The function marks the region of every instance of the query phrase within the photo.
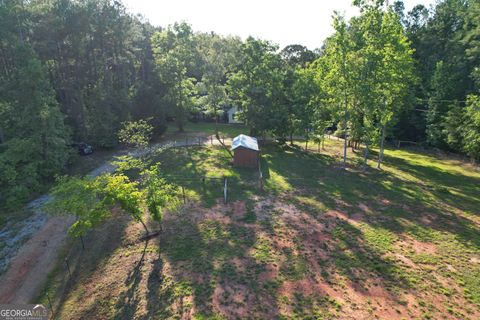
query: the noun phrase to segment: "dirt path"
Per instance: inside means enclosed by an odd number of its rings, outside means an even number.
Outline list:
[[[52,270],[56,263],[58,254],[63,245],[67,235],[66,231],[74,220],[73,217],[51,217],[47,222],[36,234],[25,243],[12,261],[8,270],[0,279],[0,303],[33,303],[34,296],[39,290],[44,283],[46,277]]]
[[[29,218],[19,222],[15,225],[9,225],[0,232],[0,240],[6,244],[1,253],[2,266],[6,271],[0,278],[0,303],[32,303],[39,291],[45,283],[49,274],[57,264],[58,255],[65,242],[67,229],[74,221],[73,217],[48,217],[41,210],[42,205],[50,200],[50,195],[44,195],[30,203],[26,208],[34,212]],[[147,149],[135,150],[118,155],[128,155],[134,157],[140,157],[161,148],[179,147],[199,144],[208,145],[219,145],[218,141],[204,135],[203,140],[197,139],[181,139],[177,141],[173,139],[154,144]],[[105,173],[112,173],[116,167],[108,162],[89,173],[89,176],[95,177]]]

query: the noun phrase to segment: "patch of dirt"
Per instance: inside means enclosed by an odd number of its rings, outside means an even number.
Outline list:
[[[391,255],[398,261],[406,267],[416,269],[417,267],[417,265],[410,259],[401,254],[397,253],[393,253],[395,254],[389,254]]]
[[[249,288],[245,285],[235,283],[227,280],[215,287],[212,298],[212,304],[215,310],[217,310],[228,319],[245,319],[250,315],[255,303],[255,295],[251,293]]]
[[[336,210],[330,210],[326,212],[326,216],[330,217],[331,218],[339,219],[349,223],[355,226],[357,226],[363,221],[365,217],[363,213],[357,213],[350,215],[347,213],[342,211]]]
[[[437,251],[437,247],[435,244],[431,243],[422,242],[417,240],[412,240],[412,242],[411,244],[413,249],[418,253],[435,254]]]
[[[381,203],[381,204],[385,206],[389,206],[391,205],[391,201],[388,199],[382,197],[377,200]]]
[[[423,311],[429,311],[434,318],[441,316],[447,319],[454,319],[456,315],[448,313],[444,304],[451,299],[459,307],[465,300],[451,279],[440,279],[436,284],[457,290],[450,298],[431,289],[426,293],[422,289],[394,284],[383,270],[401,273],[406,271],[423,272],[422,265],[417,265],[403,254],[407,251],[414,250],[419,253],[437,253],[436,244],[420,242],[406,235],[396,242],[392,251],[377,258],[380,270],[363,266],[356,257],[369,254],[357,243],[341,242],[333,233],[333,229],[347,223],[361,228],[372,211],[367,204],[360,203],[354,215],[344,212],[341,207],[314,217],[291,203],[287,198],[259,198],[253,205],[259,221],[247,224],[241,221],[246,212],[245,202],[239,201],[225,205],[220,201],[211,208],[204,208],[196,204],[190,204],[179,214],[165,214],[165,225],[169,226],[154,245],[149,245],[142,264],[137,274],[132,271],[140,260],[142,244],[134,241],[142,231],[140,224],[128,224],[122,237],[123,247],[100,263],[68,293],[66,305],[69,311],[62,314],[65,318],[74,313],[76,304],[85,306],[80,313],[83,318],[96,315],[102,318],[167,318],[190,319],[199,314],[223,316],[228,319],[259,318],[263,319],[286,318],[313,318],[319,314],[329,319],[420,319]],[[187,250],[196,245],[188,240],[203,241],[198,232],[206,220],[212,220],[221,232],[215,233],[211,248],[203,246],[192,250],[193,259],[187,255],[179,260],[172,259],[172,252]],[[244,237],[226,239],[233,230],[247,235],[253,241],[245,241]],[[187,229],[181,224],[175,219],[185,219],[193,226]],[[431,281],[425,278],[424,286],[431,286]],[[167,241],[172,234],[177,239],[173,242]],[[427,310],[431,303],[436,307],[433,311]],[[232,246],[231,251],[225,251],[225,246]],[[427,307],[418,305],[423,301]],[[389,269],[390,264],[396,268]]]
[[[52,217],[48,221],[36,234],[25,243],[12,261],[9,269],[0,279],[1,286],[0,291],[0,303],[35,303],[31,300],[38,294],[38,290],[43,286],[49,273],[55,266],[59,252],[63,245],[67,234],[66,232],[68,228],[74,221],[74,217]]]
[[[266,282],[275,280],[279,273],[279,266],[277,265],[271,264],[267,264],[265,268],[266,270],[262,272],[258,275],[258,281],[264,283]]]
[[[233,218],[237,220],[239,220],[245,217],[246,211],[246,205],[245,201],[236,201],[232,204],[233,208]]]
[[[371,211],[370,207],[363,203],[359,203],[359,205],[358,206],[361,211],[365,213],[370,214],[372,213],[372,209]]]
[[[470,260],[471,263],[480,264],[480,257],[471,257]]]

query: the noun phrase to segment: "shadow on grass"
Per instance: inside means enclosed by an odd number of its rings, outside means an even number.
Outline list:
[[[425,187],[434,196],[439,200],[443,201],[451,206],[460,210],[469,211],[480,216],[480,178],[471,177],[460,173],[443,170],[433,165],[414,164],[402,158],[389,156],[385,156],[385,162],[399,169],[408,173],[426,183]],[[455,194],[452,194],[449,189],[455,190]]]
[[[421,241],[433,242],[438,234],[445,233],[453,235],[457,240],[465,245],[480,248],[480,230],[473,221],[441,205],[445,203],[461,210],[479,210],[480,200],[475,194],[479,180],[459,174],[439,171],[433,167],[420,166],[399,158],[389,156],[385,158],[386,163],[415,176],[425,183],[436,185],[443,185],[463,191],[469,200],[451,194],[446,195],[439,189],[425,189],[423,185],[406,180],[384,171],[372,169],[365,172],[352,170],[345,171],[333,165],[334,159],[326,155],[309,154],[299,149],[292,148],[284,153],[275,148],[264,150],[266,177],[272,179],[273,173],[286,181],[291,187],[290,192],[294,195],[308,195],[321,203],[325,210],[339,210],[350,216],[359,212],[363,215],[362,222],[373,228],[382,228],[398,236],[408,234]],[[347,222],[338,222],[340,246],[335,251],[334,264],[354,282],[358,280],[355,271],[359,269],[364,273],[376,272],[389,286],[398,287],[411,286],[399,272],[398,266],[381,256],[384,254],[368,244],[362,232],[358,227]],[[368,206],[370,212],[364,212],[358,207],[362,204]],[[310,211],[318,212],[318,207],[311,206]]]
[[[139,296],[136,292],[138,290],[142,277],[142,269],[144,262],[146,252],[148,245],[149,240],[146,240],[144,246],[140,260],[136,264],[134,268],[130,272],[124,282],[125,285],[128,289],[120,294],[116,303],[115,308],[116,313],[115,314],[114,319],[133,319],[138,306],[141,302],[141,298]]]
[[[262,288],[258,286],[257,276],[266,267],[249,256],[249,251],[256,242],[255,229],[241,223],[214,219],[195,219],[191,217],[179,217],[165,222],[165,231],[160,238],[162,253],[154,267],[155,273],[150,274],[148,288],[149,286],[148,316],[152,318],[169,318],[191,316],[191,309],[195,306],[196,316],[206,318],[218,316],[229,318],[241,318],[252,314],[254,308],[268,310],[269,315],[278,315],[278,310],[275,299],[259,299]],[[168,262],[172,271],[171,279],[165,280],[161,274],[163,265]],[[242,295],[243,301],[234,301],[232,295]],[[235,259],[237,263],[231,263]]]
[[[165,179],[169,182],[180,187],[184,187],[189,192],[193,193],[202,203],[205,207],[211,207],[216,203],[217,199],[223,197],[224,177],[227,177],[228,183],[229,202],[250,197],[258,190],[258,170],[242,168],[234,168],[231,163],[231,158],[225,150],[216,147],[192,146],[189,147],[171,148],[163,151],[148,161],[152,164],[159,163]]]
[[[58,266],[51,274],[56,274],[57,280],[51,279],[59,282],[59,286],[55,290],[59,300],[54,307],[57,316],[62,313],[63,309],[66,307],[65,303],[71,299],[71,295],[78,290],[82,290],[82,284],[88,282],[88,280],[100,266],[102,266],[122,244],[122,235],[127,225],[131,220],[128,216],[120,214],[115,214],[112,219],[88,233],[84,238],[85,246],[85,250],[82,250],[78,240],[72,248],[68,256],[70,268],[73,274],[69,277],[64,261],[59,261]],[[90,308],[84,309],[68,310],[77,316],[85,318],[93,318],[102,316],[102,306],[98,304],[93,304]]]

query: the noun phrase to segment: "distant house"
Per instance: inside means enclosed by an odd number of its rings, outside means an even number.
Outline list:
[[[234,166],[241,167],[257,167],[259,160],[259,155],[260,151],[258,146],[258,142],[256,138],[241,134],[233,139],[232,144],[232,149],[234,152],[234,158],[233,162]]]
[[[227,110],[227,119],[228,123],[232,124],[236,124],[243,123],[237,119],[236,115],[238,112],[238,107],[236,106],[234,106]]]

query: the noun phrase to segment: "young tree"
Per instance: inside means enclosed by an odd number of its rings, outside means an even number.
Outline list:
[[[117,205],[136,221],[142,224],[147,236],[151,234],[145,221],[145,214],[147,210],[154,221],[161,222],[163,217],[163,211],[167,209],[174,210],[179,204],[176,186],[166,182],[161,176],[158,164],[146,169],[143,161],[136,159],[123,159],[118,169],[112,174],[105,174],[96,178],[62,177],[58,179],[57,184],[52,191],[52,199],[46,206],[47,211],[53,214],[75,215],[77,219],[68,232],[75,237],[81,237],[90,229],[100,224],[111,216],[112,207]],[[125,173],[133,169],[140,171],[141,180],[133,182]]]
[[[142,184],[145,190],[145,203],[153,220],[159,222],[160,226],[163,219],[163,214],[165,209],[174,210],[180,203],[177,195],[178,189],[175,185],[168,183],[165,179],[161,177],[161,173],[159,168],[159,164],[152,166],[141,173],[142,179]]]
[[[57,183],[51,191],[51,200],[45,206],[46,211],[52,214],[61,215],[74,215],[76,220],[69,229],[69,234],[74,237],[82,237],[89,230],[105,221],[111,214],[109,209],[102,200],[98,183],[95,179],[63,176],[57,179]]]
[[[124,144],[131,147],[142,148],[147,147],[152,137],[153,128],[148,121],[150,119],[144,120],[142,119],[137,121],[128,121],[122,123],[122,127],[118,133],[119,141]]]
[[[335,116],[342,124],[343,129],[345,130],[343,135],[344,141],[344,148],[343,163],[346,167],[347,153],[348,127],[349,116],[351,109],[351,87],[351,83],[353,75],[352,50],[353,43],[348,30],[348,26],[344,18],[335,11],[333,19],[333,25],[335,30],[335,34],[326,40],[324,51],[319,61],[323,65],[320,69],[322,81],[322,86],[326,94],[323,101],[335,111]]]
[[[112,206],[117,204],[128,214],[133,217],[134,220],[141,223],[145,230],[147,235],[150,233],[144,221],[143,214],[144,216],[144,204],[145,194],[144,190],[141,190],[138,182],[130,180],[127,176],[122,173],[118,173],[113,175],[104,175],[99,177],[98,180],[99,189],[103,197],[102,202],[107,205]]]
[[[372,50],[379,50],[382,60],[377,86],[378,94],[385,101],[377,105],[378,123],[381,131],[380,148],[377,167],[380,168],[384,152],[384,143],[388,126],[391,125],[394,115],[403,107],[403,100],[410,85],[414,80],[414,76],[413,61],[412,57],[413,51],[410,47],[410,43],[404,32],[398,16],[390,7],[381,16],[381,33],[372,37],[366,39],[367,45],[372,47]]]

